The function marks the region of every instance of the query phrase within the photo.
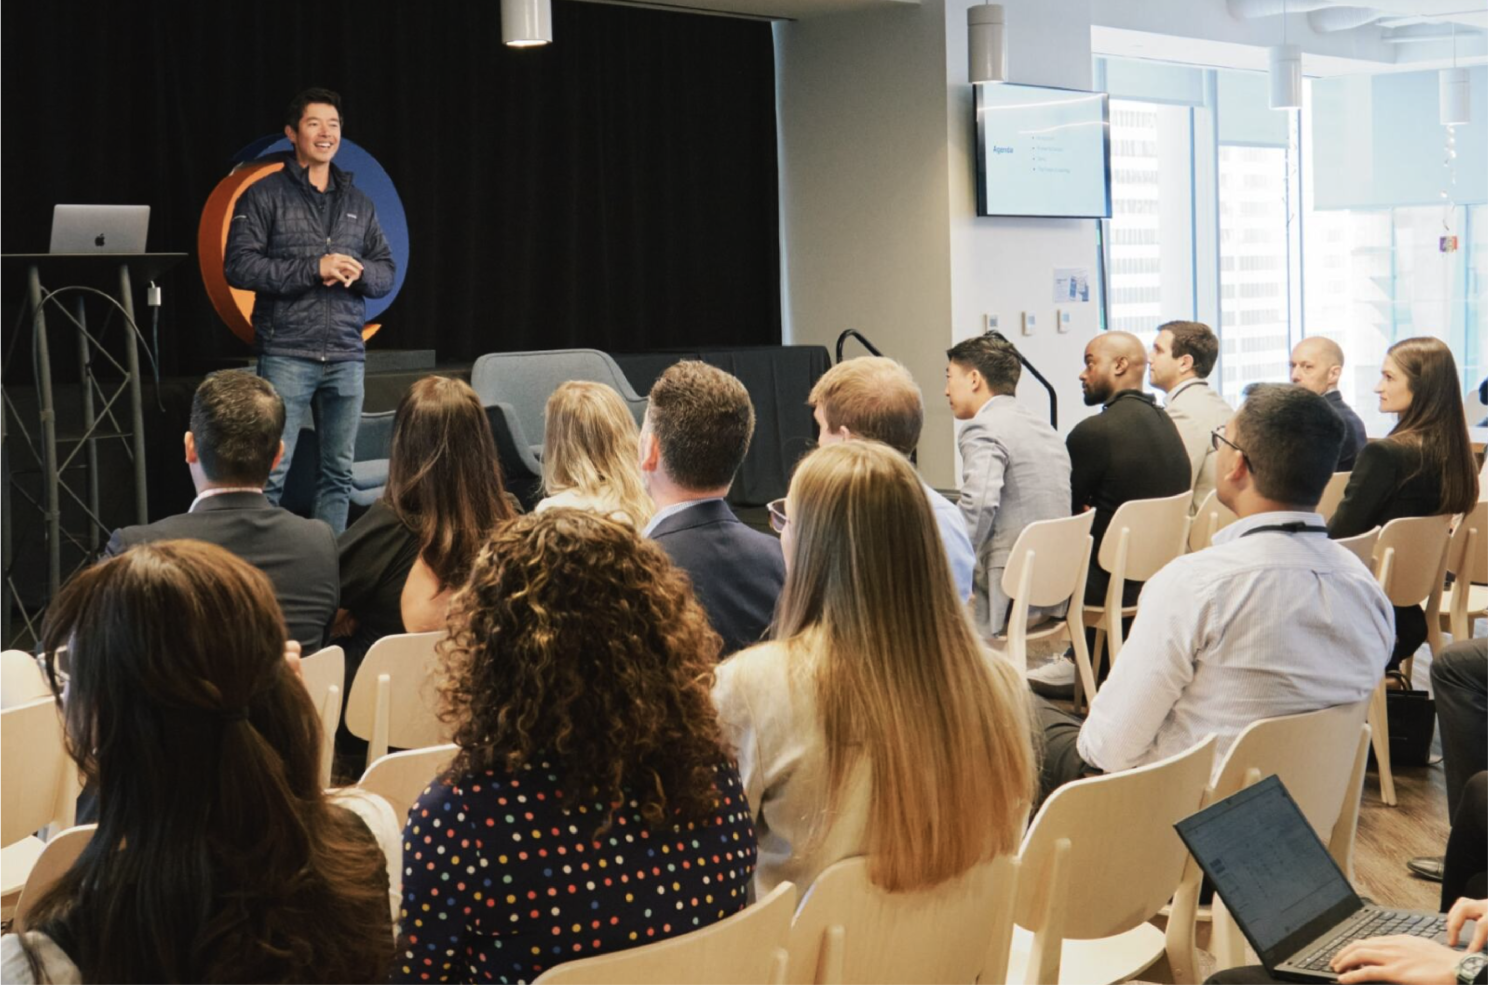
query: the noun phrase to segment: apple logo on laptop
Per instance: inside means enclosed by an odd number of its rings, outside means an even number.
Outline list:
[[[104,247],[106,244],[105,234],[100,233],[94,240],[96,247]]]

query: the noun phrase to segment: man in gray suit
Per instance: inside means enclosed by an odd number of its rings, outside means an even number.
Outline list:
[[[1210,432],[1228,421],[1234,412],[1228,403],[1208,385],[1207,379],[1216,364],[1219,350],[1219,341],[1207,325],[1189,321],[1171,321],[1161,326],[1150,353],[1149,376],[1152,386],[1166,393],[1164,409],[1177,428],[1190,461],[1193,496],[1189,511],[1193,515],[1215,486],[1213,445]]]
[[[1022,530],[1030,523],[1069,516],[1071,497],[1071,461],[1065,445],[1051,426],[1019,404],[1014,395],[1022,370],[1015,347],[1005,340],[984,335],[965,340],[948,350],[946,395],[955,418],[965,422],[957,441],[963,463],[959,505],[965,516],[976,558],[973,598],[975,624],[980,632],[988,637],[1003,631],[1010,599],[1002,592],[1001,579],[1013,546]],[[1031,620],[1045,610],[1031,610]]]

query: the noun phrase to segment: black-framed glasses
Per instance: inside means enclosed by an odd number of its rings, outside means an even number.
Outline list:
[[[1250,470],[1254,472],[1254,467],[1244,449],[1237,445],[1226,437],[1224,433],[1226,426],[1222,424],[1211,431],[1211,446],[1216,452],[1221,442],[1230,447],[1240,455]]]
[[[778,533],[782,533],[789,522],[789,518],[787,514],[785,497],[768,502],[767,507],[771,529]]]

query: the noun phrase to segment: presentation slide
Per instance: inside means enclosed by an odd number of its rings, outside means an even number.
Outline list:
[[[1106,94],[1003,84],[977,85],[977,117],[979,144],[979,214],[992,216],[1109,217]]]

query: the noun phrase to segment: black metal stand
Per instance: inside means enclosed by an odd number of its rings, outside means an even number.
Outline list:
[[[35,507],[42,516],[47,553],[46,601],[54,597],[62,582],[62,545],[65,537],[82,551],[84,564],[96,557],[102,537],[110,530],[100,517],[99,440],[122,440],[131,461],[136,520],[144,524],[148,518],[142,397],[139,358],[140,333],[135,315],[132,285],[134,278],[152,282],[187,255],[183,253],[109,255],[13,254],[0,257],[6,284],[16,284],[24,278],[26,302],[19,325],[30,326],[39,412],[39,445],[8,391],[4,393],[4,461],[6,507],[3,594],[0,605],[4,618],[3,634],[8,645],[12,638],[9,622],[13,603],[19,601],[12,578],[14,566],[10,505],[12,498]],[[72,323],[77,331],[81,401],[81,427],[76,434],[58,435],[47,317],[49,307]],[[99,298],[124,317],[122,364],[88,330],[85,299]],[[39,503],[15,482],[16,465],[9,446],[18,436],[41,471],[43,495]],[[62,530],[62,497],[64,493],[82,509],[88,523],[81,535]],[[93,370],[98,358],[113,366],[121,377],[109,392]],[[113,405],[128,394],[129,427],[122,426]],[[67,481],[68,472],[83,470],[82,494]],[[21,613],[33,638],[39,627],[24,608]],[[42,278],[70,286],[47,289]]]

